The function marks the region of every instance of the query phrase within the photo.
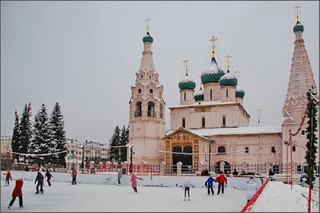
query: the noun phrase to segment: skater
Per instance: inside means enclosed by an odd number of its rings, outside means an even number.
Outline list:
[[[51,177],[53,177],[53,176],[49,171],[49,169],[47,169],[46,172],[45,177],[47,177],[47,181],[49,186],[51,186],[51,182],[50,181]]]
[[[210,175],[210,177],[206,180],[205,185],[206,186],[208,191],[208,195],[210,195],[210,189],[213,196],[214,194],[214,189],[213,191],[214,181],[215,181],[212,175]]]
[[[43,188],[43,182],[44,176],[40,173],[42,172],[38,171],[37,174],[35,181],[35,185],[37,181],[36,192],[35,194],[39,194],[39,185],[40,187],[40,191],[42,195],[44,191]]]
[[[72,171],[72,185],[76,185],[76,182],[77,172],[74,168]]]
[[[131,182],[132,187],[135,193],[136,192],[137,194],[137,179],[142,180],[144,180],[142,178],[138,177],[133,173],[132,173],[130,182]]]
[[[188,201],[190,201],[190,187],[193,186],[191,182],[190,181],[190,177],[187,177],[189,178],[185,180],[183,184],[184,192],[184,201],[186,201],[186,194],[188,191]]]
[[[15,201],[16,197],[19,197],[19,204],[20,208],[23,207],[22,187],[23,185],[23,178],[20,178],[16,180],[16,184],[14,189],[12,193],[12,199],[9,204],[8,206],[9,210]]]
[[[247,203],[249,203],[249,202],[253,196],[254,196],[257,191],[258,188],[256,183],[253,178],[254,177],[250,177],[249,181],[247,183]]]
[[[121,182],[122,174],[121,168],[118,173],[118,183],[120,186]]]
[[[218,190],[217,194],[221,193],[220,192],[220,189],[223,195],[224,193],[224,188],[226,183],[227,185],[227,179],[223,172],[221,170],[219,177],[216,179],[218,183]]]
[[[5,185],[5,186],[9,186],[9,179],[13,180],[12,179],[12,178],[11,174],[10,169],[8,169],[6,174]]]

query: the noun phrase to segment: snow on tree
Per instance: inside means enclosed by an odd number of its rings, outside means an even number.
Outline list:
[[[66,146],[65,148],[66,140],[66,133],[64,129],[64,125],[63,116],[59,105],[57,101],[54,107],[49,121],[50,135],[51,140],[49,144],[49,151],[50,153],[54,153],[64,151],[66,151]],[[64,168],[66,164],[65,160],[66,152],[61,153],[57,154],[51,156],[51,163],[52,163],[58,166],[63,166]]]
[[[129,142],[129,128],[127,128],[126,129],[125,124],[121,130],[120,143],[121,146],[124,146],[128,144]],[[122,147],[124,148],[120,148],[120,158],[121,162],[127,161],[127,147]]]
[[[115,147],[114,149],[113,146],[120,146],[120,129],[118,125],[117,125],[114,130],[114,132],[112,137],[109,141],[110,145],[110,161],[112,161],[116,162],[116,161],[120,162],[119,149],[120,148]]]
[[[15,121],[13,131],[11,143],[12,150],[13,152],[17,152],[21,151],[19,150],[19,146],[21,145],[19,140],[20,136],[20,132],[19,117],[17,113],[17,111],[15,111]],[[16,158],[19,163],[19,155],[15,154],[13,154],[15,160]]]
[[[24,110],[22,116],[20,120],[20,125],[19,144],[19,152],[22,153],[27,153],[28,151],[28,147],[32,137],[32,125],[30,120],[31,114],[31,103],[27,104],[29,105],[26,104],[24,108]],[[24,162],[26,159],[26,157],[24,157]]]
[[[33,135],[32,140],[29,145],[29,149],[28,149],[30,154],[35,154],[35,156],[30,158],[31,163],[36,163],[39,167],[44,164],[50,162],[50,160],[49,160],[51,156],[37,156],[37,154],[47,154],[49,151],[50,135],[48,121],[48,116],[46,106],[42,103],[41,109],[35,117],[33,128]]]

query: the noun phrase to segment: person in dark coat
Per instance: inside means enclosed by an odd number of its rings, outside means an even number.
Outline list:
[[[39,185],[40,187],[40,191],[42,195],[44,191],[43,188],[43,184],[44,176],[40,173],[42,172],[38,171],[37,174],[35,181],[35,185],[37,181],[36,192],[35,194],[39,194]]]
[[[22,195],[23,197],[22,190],[23,182],[23,178],[20,178],[16,180],[16,184],[14,189],[12,193],[12,199],[9,204],[8,206],[9,210],[15,201],[16,197],[19,197],[19,204],[20,208],[23,207],[23,199]]]
[[[9,186],[9,179],[13,180],[12,179],[12,178],[11,174],[10,169],[8,169],[6,174],[5,185],[5,186]]]
[[[208,191],[208,195],[210,195],[210,189],[213,196],[214,194],[214,189],[213,191],[214,181],[215,181],[213,177],[212,176],[211,174],[210,177],[206,180],[205,185],[206,186]]]
[[[72,171],[72,185],[76,185],[76,182],[77,172],[74,168]]]
[[[225,175],[224,175],[222,171],[221,170],[219,177],[217,178],[218,186],[218,190],[217,194],[218,194],[220,193],[220,189],[223,195],[224,192],[224,187],[226,183],[227,185],[227,179]]]
[[[51,182],[50,181],[51,177],[53,177],[53,175],[49,172],[48,168],[45,175],[46,178],[47,176],[47,181],[49,186],[51,186]]]

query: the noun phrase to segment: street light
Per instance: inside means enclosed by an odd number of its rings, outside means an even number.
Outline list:
[[[82,152],[82,173],[84,173],[84,146],[83,145],[81,146]]]
[[[133,150],[133,146],[131,145],[129,145],[130,149],[130,163],[129,172],[132,173],[132,168],[133,164],[132,160]]]

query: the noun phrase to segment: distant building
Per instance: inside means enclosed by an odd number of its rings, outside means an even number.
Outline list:
[[[84,165],[84,170],[88,172],[89,168],[93,166],[95,164],[104,163],[108,160],[109,152],[109,147],[104,144],[89,141],[81,142],[75,139],[68,139],[66,145],[65,145],[68,150],[66,157],[66,167],[67,171],[71,171],[72,167],[79,171],[81,171]]]
[[[1,140],[1,150],[0,148],[1,153],[1,157],[6,158],[11,158],[11,154],[12,150],[11,145],[11,137],[2,137]]]

